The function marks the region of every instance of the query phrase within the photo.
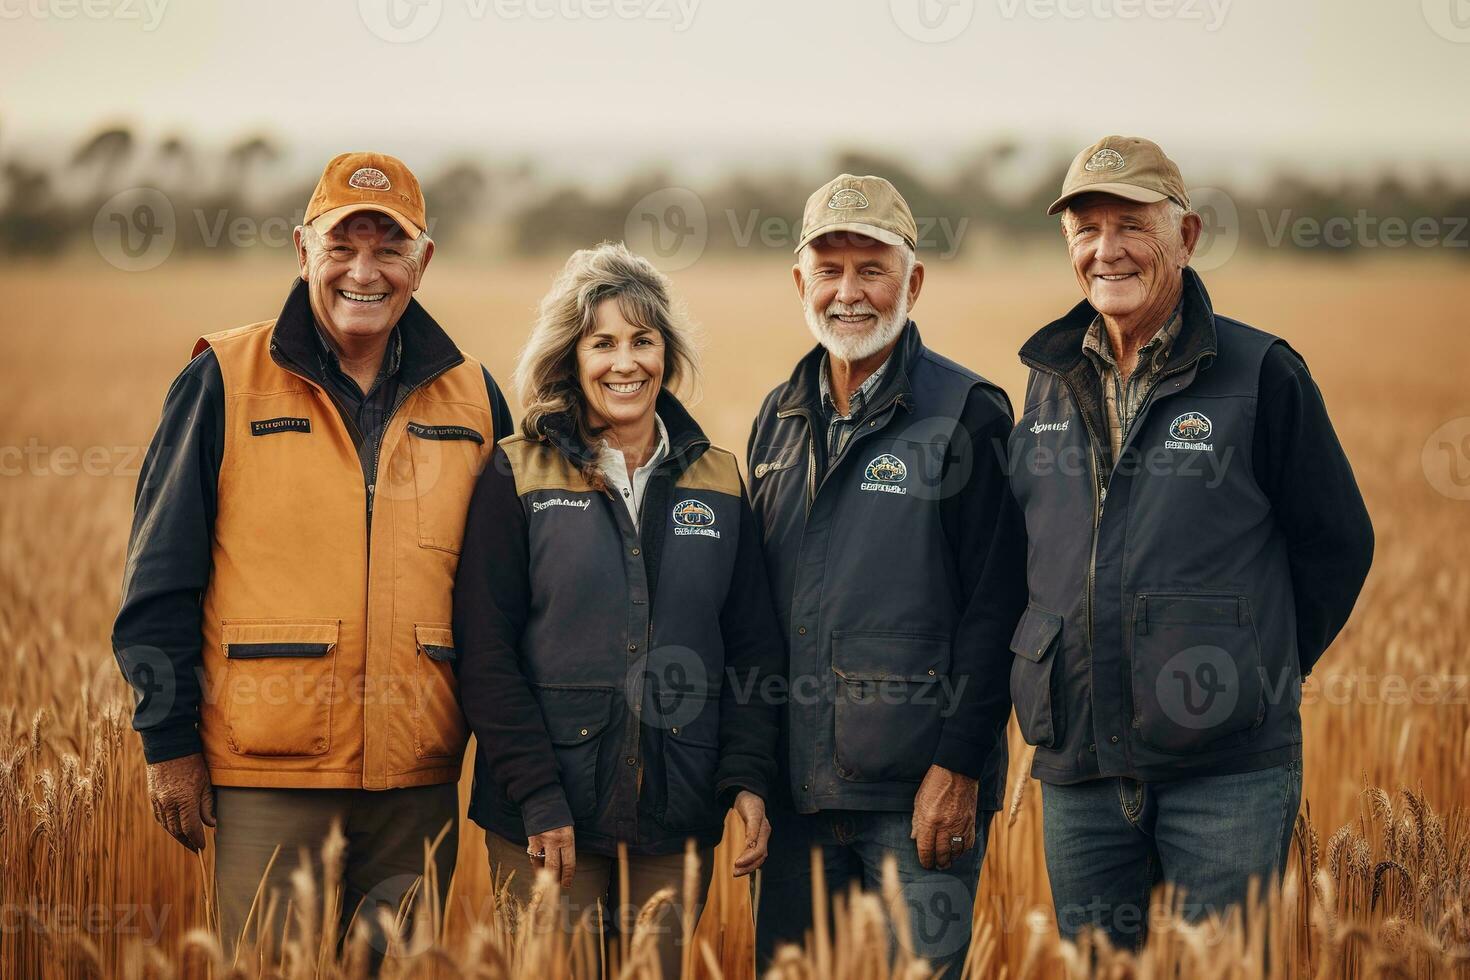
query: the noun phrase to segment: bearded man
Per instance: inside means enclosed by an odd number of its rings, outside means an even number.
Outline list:
[[[767,564],[791,657],[779,760],[785,772],[768,810],[773,832],[757,926],[758,957],[767,964],[780,942],[799,942],[812,924],[810,848],[819,848],[827,893],[880,886],[884,858],[894,855],[911,925],[912,952],[958,977],[969,944],[974,896],[990,819],[999,807],[1005,780],[1010,635],[1024,606],[1024,534],[1008,486],[1005,448],[1013,417],[1005,391],[925,347],[909,314],[924,284],[925,269],[916,256],[916,222],[893,184],[879,177],[840,175],[808,200],[793,275],[808,326],[819,343],[766,399],[754,424],[748,452],[754,510],[763,529]]]

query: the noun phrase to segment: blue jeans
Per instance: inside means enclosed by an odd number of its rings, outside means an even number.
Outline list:
[[[913,818],[911,812],[870,812],[833,810],[807,815],[771,812],[773,830],[763,871],[756,934],[758,972],[764,972],[779,944],[803,944],[805,931],[812,929],[811,847],[820,848],[828,898],[845,893],[853,881],[874,894],[881,890],[883,858],[893,853],[910,923],[912,954],[925,959],[936,969],[949,965],[947,976],[958,977],[969,946],[976,888],[993,811],[978,813],[976,846],[951,863],[950,868],[926,870],[919,862],[916,842],[909,837]]]
[[[1250,876],[1257,876],[1264,886],[1284,870],[1301,796],[1301,762],[1256,771],[1155,782],[1109,777],[1072,785],[1042,785],[1046,863],[1061,937],[1074,940],[1086,925],[1101,929],[1115,947],[1136,948],[1146,940],[1150,894],[1156,883],[1172,882],[1182,891],[1183,917],[1192,922],[1245,903]]]

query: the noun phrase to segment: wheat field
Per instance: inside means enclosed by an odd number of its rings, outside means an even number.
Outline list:
[[[1305,358],[1322,389],[1371,510],[1379,542],[1373,570],[1354,616],[1305,688],[1305,803],[1277,911],[1194,928],[1169,920],[1163,894],[1157,928],[1140,957],[1068,947],[1055,940],[1043,861],[1037,787],[1025,775],[1026,750],[1014,733],[1009,808],[994,823],[976,906],[970,976],[1286,977],[1470,976],[1470,690],[1470,505],[1459,486],[1427,473],[1426,441],[1470,414],[1469,278],[1462,265],[1421,258],[1347,263],[1242,255],[1204,277],[1219,310],[1286,337]],[[238,261],[175,261],[132,275],[86,259],[0,270],[8,305],[0,343],[0,756],[0,977],[230,975],[210,934],[210,853],[188,854],[152,822],[128,699],[107,642],[115,611],[136,475],[169,381],[183,367],[197,335],[275,315],[295,267],[286,254]],[[694,413],[715,441],[742,453],[755,407],[809,344],[785,263],[709,258],[671,277],[704,335],[705,375]],[[1059,253],[934,263],[914,315],[929,345],[998,381],[1019,401],[1025,374],[1014,353],[1026,335],[1074,303],[1076,288]],[[602,951],[585,935],[570,943],[531,928],[512,933],[486,873],[482,836],[466,826],[449,903],[385,964],[394,975],[539,977],[569,972],[593,976],[605,955],[627,976],[653,969],[637,935],[625,949]],[[505,380],[553,266],[547,263],[458,264],[445,257],[430,268],[420,299],[458,341]],[[786,954],[774,970],[786,977],[922,977],[927,969],[886,944],[885,895],[838,895],[835,929]],[[751,977],[750,889],[729,879],[724,847],[688,968],[696,976]],[[238,975],[351,976],[363,971],[360,943],[337,948],[312,911],[331,891],[305,902],[293,941],[237,962]]]

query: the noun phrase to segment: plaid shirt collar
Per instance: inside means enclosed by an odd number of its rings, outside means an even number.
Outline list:
[[[828,418],[841,420],[850,419],[859,414],[878,387],[892,359],[892,352],[888,358],[854,391],[849,396],[849,412],[845,415],[839,414],[831,390],[829,356],[823,358],[819,373],[820,400],[823,412]]]
[[[1139,365],[1147,364],[1146,374],[1150,377],[1159,373],[1167,359],[1169,352],[1181,329],[1183,303],[1181,297],[1165,324],[1138,352]],[[1099,314],[1094,317],[1083,339],[1083,349],[1090,357],[1101,374],[1117,371],[1117,364],[1104,328],[1103,317]]]

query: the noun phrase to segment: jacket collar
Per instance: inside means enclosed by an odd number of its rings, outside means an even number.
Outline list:
[[[656,396],[655,411],[664,424],[669,445],[665,462],[673,461],[676,473],[682,473],[700,457],[709,446],[709,441],[699,426],[677,398],[665,388]],[[541,435],[571,461],[578,466],[593,464],[599,459],[599,452],[583,443],[569,413],[563,412],[542,417],[538,427]]]
[[[400,343],[400,384],[407,390],[413,389],[462,362],[465,358],[453,341],[415,299],[411,299],[396,325]],[[297,277],[273,328],[271,338],[271,356],[285,367],[320,385],[327,383],[321,371],[315,320],[310,305],[308,283]]]
[[[1072,373],[1080,362],[1086,361],[1082,343],[1089,327],[1098,314],[1085,298],[1065,315],[1044,327],[1025,342],[1020,350],[1020,359],[1029,366],[1061,375]],[[1164,366],[1165,370],[1174,365],[1187,364],[1199,358],[1212,358],[1218,349],[1212,304],[1202,281],[1192,268],[1186,267],[1182,273],[1182,322]]]
[[[878,389],[867,400],[867,405],[885,405],[895,399],[907,408],[911,405],[912,384],[910,378],[911,369],[922,354],[924,348],[916,323],[910,319],[906,323],[884,369],[884,377]],[[818,418],[821,410],[821,375],[827,350],[819,344],[806,354],[797,364],[776,407],[779,414],[789,414],[806,410],[811,421]]]

